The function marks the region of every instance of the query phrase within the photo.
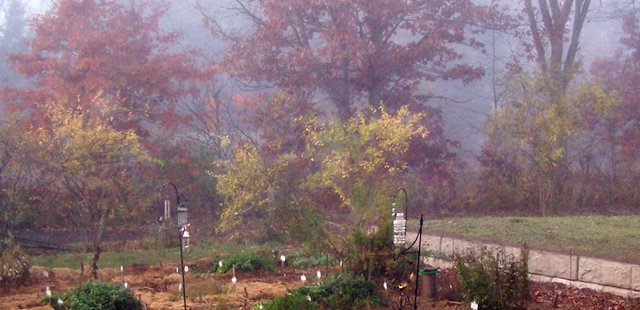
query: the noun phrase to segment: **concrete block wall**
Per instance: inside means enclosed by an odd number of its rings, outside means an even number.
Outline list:
[[[626,297],[640,297],[640,265],[631,264],[594,258],[563,254],[545,251],[529,250],[529,268],[530,278],[535,281],[557,282],[580,288],[588,288],[593,290],[606,292]],[[447,237],[428,235],[422,235],[422,253],[439,254],[443,256],[449,256],[455,253],[462,254],[472,251],[477,251],[483,247],[488,250],[495,251],[500,248],[504,248],[505,252],[518,258],[520,254],[520,248],[514,247],[505,247],[495,244],[488,244]],[[435,267],[446,268],[452,267],[451,263],[441,258],[427,257],[424,262]],[[408,232],[407,237],[408,242],[415,240],[417,234]]]

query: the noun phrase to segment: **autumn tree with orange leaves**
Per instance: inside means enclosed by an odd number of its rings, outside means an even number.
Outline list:
[[[112,123],[118,129],[133,129],[143,137],[148,137],[151,124],[173,129],[181,121],[176,109],[178,99],[191,89],[183,84],[195,75],[193,56],[188,52],[172,52],[172,46],[179,43],[179,34],[174,32],[162,32],[158,23],[168,8],[145,1],[140,2],[102,1],[91,0],[73,1],[64,0],[56,2],[52,10],[36,18],[34,22],[34,36],[30,41],[30,51],[9,56],[16,70],[34,82],[34,86],[22,89],[10,89],[7,105],[10,110],[24,110],[37,111],[37,103],[52,99],[74,108],[89,104],[98,93],[119,106],[120,113],[113,116]]]

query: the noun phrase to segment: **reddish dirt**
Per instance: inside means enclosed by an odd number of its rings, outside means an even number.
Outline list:
[[[187,304],[189,309],[214,309],[218,305],[227,305],[222,309],[236,309],[244,305],[245,301],[252,304],[285,294],[287,290],[302,285],[300,278],[302,270],[297,270],[285,269],[286,277],[280,273],[266,274],[262,272],[255,273],[237,272],[236,276],[238,280],[236,284],[231,284],[231,274],[215,275],[186,273],[185,278],[187,289]],[[133,293],[137,297],[151,309],[182,309],[183,305],[182,293],[179,289],[181,278],[180,274],[176,272],[179,268],[177,264],[166,264],[150,266],[132,266],[125,268],[124,279]],[[61,268],[46,269],[38,266],[30,268],[31,278],[27,285],[17,288],[6,288],[0,294],[0,309],[52,309],[40,305],[40,301],[44,296],[45,287],[49,286],[54,293],[62,293],[77,285],[88,281],[87,271],[83,276],[79,270]],[[122,283],[122,274],[118,268],[99,269],[99,278],[104,281]],[[44,277],[44,271],[49,272],[49,278]],[[308,275],[316,272],[309,270]]]
[[[217,275],[186,273],[187,305],[189,309],[239,309],[247,302],[248,306],[285,294],[287,290],[301,285],[300,276],[304,272],[310,280],[316,271],[287,268],[270,273],[259,272],[255,273],[237,272],[238,282],[233,286],[230,274]],[[176,263],[150,266],[130,266],[125,268],[124,279],[135,296],[141,299],[148,309],[183,309],[182,295],[179,290],[180,276],[176,271]],[[557,284],[548,284],[532,283],[532,299],[527,305],[527,309],[596,309],[621,310],[640,309],[640,299],[634,300],[588,290],[570,288]],[[0,309],[52,309],[47,306],[41,306],[40,301],[44,296],[45,287],[49,286],[54,293],[60,293],[88,280],[87,274],[83,275],[79,271],[63,268],[46,269],[41,267],[32,267],[31,272],[32,277],[27,285],[17,288],[5,288],[0,294]],[[421,308],[457,310],[468,309],[463,303],[455,301],[440,300],[436,302],[420,301]],[[123,277],[118,268],[100,269],[99,276],[101,280],[120,283]],[[44,277],[44,271],[49,272],[49,278]],[[198,266],[196,262],[190,267]]]

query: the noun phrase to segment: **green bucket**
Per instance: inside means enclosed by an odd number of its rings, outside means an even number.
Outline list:
[[[420,269],[419,272],[420,275],[437,275],[437,274],[439,271],[438,267],[433,269]]]

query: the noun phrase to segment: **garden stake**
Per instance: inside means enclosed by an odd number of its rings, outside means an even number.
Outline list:
[[[121,274],[121,282],[124,283],[124,266],[125,262],[124,257],[125,244],[123,239],[121,242],[121,264],[120,268]]]

